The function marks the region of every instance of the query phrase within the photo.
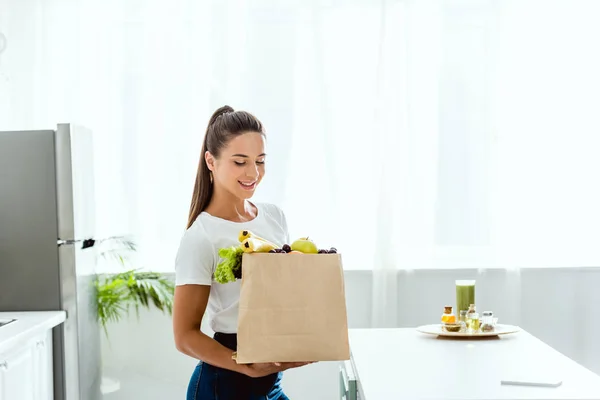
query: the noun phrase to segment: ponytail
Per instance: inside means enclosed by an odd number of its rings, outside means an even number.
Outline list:
[[[212,197],[213,189],[213,182],[211,182],[211,173],[206,163],[205,154],[207,150],[206,138],[203,144],[194,186],[192,200],[189,213],[187,228],[191,227],[196,218],[206,209]]]

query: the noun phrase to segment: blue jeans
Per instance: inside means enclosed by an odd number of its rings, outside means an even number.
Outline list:
[[[289,400],[282,390],[281,383],[282,373],[273,374],[259,378],[254,378],[229,370],[213,366],[203,362],[199,362],[194,371],[190,380],[187,393],[187,400]],[[216,333],[214,337],[217,341],[230,349],[235,351],[237,347],[237,338],[235,334],[228,334]]]

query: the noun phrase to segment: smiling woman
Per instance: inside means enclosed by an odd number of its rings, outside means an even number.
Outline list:
[[[249,202],[265,173],[265,136],[262,124],[255,116],[243,111],[235,111],[229,106],[218,108],[209,121],[200,158],[187,229],[181,241],[176,260],[176,283],[173,319],[175,342],[181,352],[200,360],[190,380],[187,399],[253,400],[258,399],[288,400],[281,387],[282,370],[301,366],[307,363],[277,363],[237,364],[231,357],[237,349],[237,325],[240,288],[240,281],[222,283],[215,279],[215,269],[220,256],[215,250],[239,244],[238,236],[241,229],[254,232],[279,246],[289,242],[286,220],[282,210],[271,204]],[[213,339],[201,332],[200,327],[206,310],[209,316],[211,327],[215,334]]]

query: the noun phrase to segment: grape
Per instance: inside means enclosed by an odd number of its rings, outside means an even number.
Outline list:
[[[236,279],[242,279],[242,270],[241,266],[238,268],[236,268],[232,270],[233,274]]]
[[[289,253],[291,251],[291,247],[287,244],[285,244],[282,246],[282,250],[287,253]]]
[[[276,249],[273,249],[268,252],[270,253],[277,253]]]
[[[334,247],[332,247],[329,251],[329,253],[333,254],[337,253],[337,249]]]
[[[318,249],[318,254],[325,254],[329,253],[329,251],[324,249],[320,249],[319,251]]]

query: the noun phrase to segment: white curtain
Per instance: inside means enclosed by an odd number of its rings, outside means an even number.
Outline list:
[[[205,124],[214,109],[224,104],[256,113],[268,129],[268,175],[255,199],[277,203],[285,209],[293,237],[309,235],[322,247],[336,246],[342,253],[346,269],[373,269],[373,326],[397,326],[397,274],[398,269],[475,267],[572,266],[599,265],[600,190],[598,182],[600,137],[600,92],[599,7],[598,1],[432,0],[190,1],[0,0],[0,29],[7,37],[7,50],[0,55],[0,129],[47,128],[64,121],[85,124],[95,132],[98,235],[133,234],[141,247],[135,265],[157,270],[172,271],[173,258],[185,223]]]
[[[385,147],[380,160],[383,170],[379,211],[373,280],[372,326],[399,326],[397,270],[420,268],[472,268],[472,278],[479,277],[485,267],[507,268],[505,287],[513,323],[520,324],[521,267],[570,267],[599,265],[600,188],[596,183],[600,172],[600,122],[595,111],[600,105],[600,48],[594,44],[600,33],[596,20],[600,15],[600,3],[592,1],[526,1],[428,1],[384,2],[382,17],[382,51],[379,59],[383,66],[377,73],[384,87],[379,98],[386,104],[384,116],[379,117]]]

